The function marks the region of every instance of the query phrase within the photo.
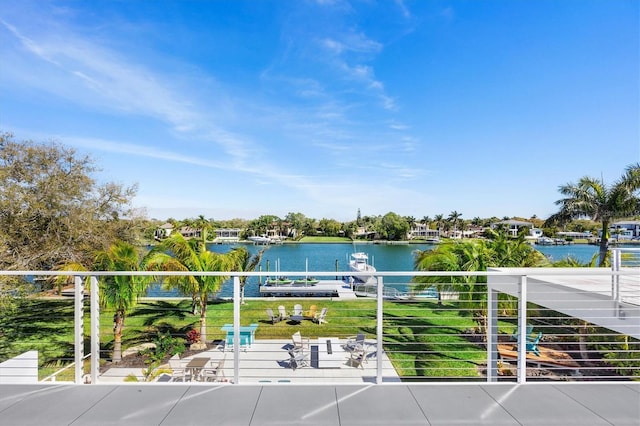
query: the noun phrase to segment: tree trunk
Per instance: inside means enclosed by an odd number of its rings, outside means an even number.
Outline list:
[[[113,363],[119,363],[122,359],[122,334],[124,326],[124,316],[121,311],[117,311],[114,317],[114,328],[113,326],[114,334],[114,340]]]
[[[245,285],[243,284],[241,284],[240,289],[240,304],[243,305],[245,304],[244,295],[244,291]]]
[[[202,343],[206,343],[207,339],[206,338],[206,297],[202,297],[204,298],[200,298],[200,342]]]
[[[603,221],[602,225],[603,225],[601,232],[598,267],[602,267],[605,265],[606,257],[608,249],[608,242],[609,232],[608,227],[609,225],[608,221]]]

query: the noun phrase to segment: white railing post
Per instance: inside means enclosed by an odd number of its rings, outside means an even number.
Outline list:
[[[487,381],[492,382],[497,381],[498,357],[498,307],[498,293],[488,284],[487,291],[487,334],[486,338],[487,344]]]
[[[383,302],[384,298],[383,295],[384,281],[382,276],[377,277],[377,292],[376,327],[376,383],[378,384],[382,383],[383,370],[382,360],[383,362]]]
[[[99,337],[100,323],[99,296],[99,284],[97,278],[94,276],[90,276],[90,316],[91,320],[90,324],[91,330],[91,383],[97,383],[99,376],[100,350],[100,335]]]
[[[518,310],[518,353],[517,372],[518,370],[517,379],[518,383],[526,383],[526,371],[527,363],[526,356],[527,352],[526,348],[527,340],[527,275],[520,276],[520,286]]]
[[[83,379],[83,366],[84,348],[83,317],[84,313],[83,304],[84,293],[82,277],[76,276],[74,280],[75,289],[74,294],[74,323],[75,345],[74,357],[75,367],[75,384],[81,384]]]
[[[233,276],[233,301],[234,305],[233,314],[233,326],[234,332],[233,339],[234,361],[234,383],[239,384],[239,371],[240,367],[239,363],[240,341],[240,280],[239,276]]]

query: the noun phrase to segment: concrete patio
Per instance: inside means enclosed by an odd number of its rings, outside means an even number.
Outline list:
[[[282,382],[300,384],[317,383],[358,384],[374,382],[377,370],[377,363],[375,355],[375,341],[370,340],[365,343],[368,350],[367,361],[362,364],[362,368],[354,366],[349,362],[350,353],[334,345],[334,350],[342,360],[338,364],[340,368],[325,368],[318,358],[317,341],[311,341],[308,356],[309,365],[301,368],[291,369],[288,362],[289,357],[288,350],[292,347],[290,339],[276,339],[272,340],[256,340],[248,349],[239,351],[239,371],[238,384],[252,384],[274,382]],[[195,356],[210,358],[213,363],[225,358],[224,375],[227,380],[234,381],[234,352],[226,350],[222,346],[202,352]],[[142,369],[120,368],[112,368],[100,375],[99,383],[112,383],[123,382],[128,375],[132,374],[142,380]],[[383,382],[400,382],[399,377],[385,353],[383,351],[382,364]],[[159,376],[158,381],[166,381],[170,379],[169,375]],[[181,360],[185,363],[194,356]]]

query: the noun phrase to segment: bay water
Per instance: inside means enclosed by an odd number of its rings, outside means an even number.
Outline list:
[[[293,243],[267,246],[246,245],[252,255],[265,248],[258,271],[269,272],[275,277],[279,271],[299,272],[299,275],[288,278],[312,276],[314,271],[336,271],[337,280],[349,275],[349,256],[355,251],[368,253],[370,263],[380,271],[413,271],[416,251],[433,249],[435,245],[425,244],[375,244],[359,243],[355,245],[347,243]],[[558,261],[570,256],[582,263],[588,263],[598,251],[598,246],[583,244],[573,244],[562,246],[534,246],[552,261]],[[257,277],[249,277],[245,289],[245,297],[258,297],[260,281]],[[178,296],[176,291],[163,290],[160,285],[153,285],[148,291],[147,295],[152,297],[171,296]],[[213,252],[224,253],[232,249],[235,245],[223,245],[209,244],[208,249]],[[233,293],[231,281],[224,283],[219,294],[220,297],[231,297]],[[394,277],[394,285],[402,286],[408,282],[409,277]]]

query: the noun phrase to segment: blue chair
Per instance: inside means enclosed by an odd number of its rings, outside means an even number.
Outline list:
[[[227,333],[224,347],[224,351],[229,350],[233,350],[234,346],[234,331],[227,331]],[[240,348],[246,350],[249,345],[250,335],[240,332]]]
[[[527,335],[526,350],[528,352],[533,352],[535,355],[540,356],[538,345],[542,337],[543,333],[539,332],[535,338],[531,338]]]
[[[510,338],[511,341],[518,341],[518,336],[519,330],[517,326]],[[533,325],[527,325],[526,330],[526,334],[528,340],[529,338],[529,337],[533,332]]]

